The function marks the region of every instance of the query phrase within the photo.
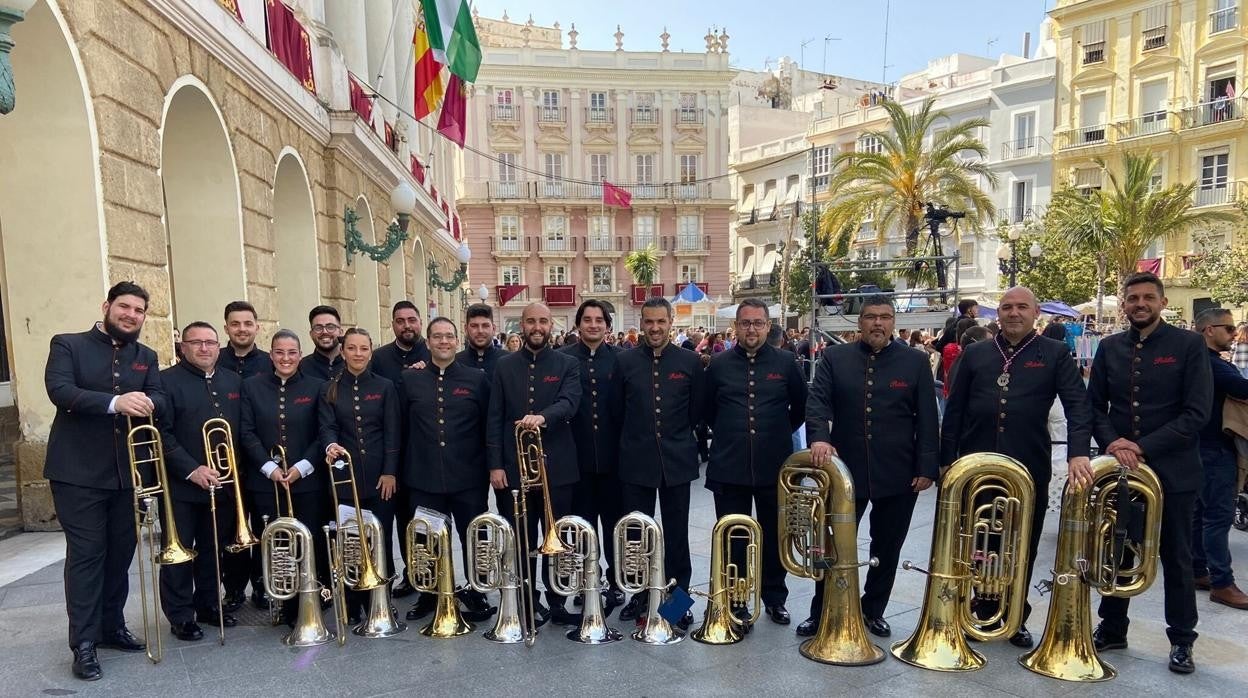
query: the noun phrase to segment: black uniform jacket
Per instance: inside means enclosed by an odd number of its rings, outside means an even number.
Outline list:
[[[255,346],[245,356],[239,357],[231,346],[227,345],[221,349],[216,366],[217,371],[229,371],[237,374],[244,381],[253,376],[268,373],[273,370],[273,365],[268,353]]]
[[[706,372],[705,420],[714,433],[707,472],[707,481],[761,487],[776,487],[780,465],[792,452],[792,432],[806,420],[807,385],[791,352],[763,344],[752,358],[738,343],[731,349],[715,356]]]
[[[343,372],[345,367],[344,360],[340,352],[331,362],[318,352],[314,351],[301,359],[298,370],[305,375],[321,381],[327,381]]]
[[[367,369],[357,377],[345,369],[337,381],[335,401],[329,402],[329,392],[336,386],[334,381],[327,382],[321,389],[318,411],[322,453],[318,467],[325,462],[323,450],[333,443],[337,443],[348,451],[352,458],[356,484],[362,498],[371,498],[381,475],[397,476],[401,441],[401,409],[397,390],[393,382]]]
[[[137,341],[115,347],[112,339],[98,326],[85,332],[55,335],[51,340],[49,357],[45,369],[45,387],[56,412],[49,436],[43,476],[49,480],[98,489],[133,489],[133,484],[126,442],[130,425],[126,415],[107,413],[112,399],[127,392],[143,391],[155,402],[158,417],[164,413],[165,405],[156,352]],[[134,420],[135,427],[148,420]]]
[[[875,352],[865,341],[827,347],[817,364],[806,410],[807,442],[822,441],[830,443],[849,468],[854,481],[855,497],[861,499],[889,497],[912,492],[912,479],[920,476],[935,480],[938,476],[938,417],[933,376],[926,355],[892,342]]]
[[[1103,449],[1120,437],[1133,441],[1142,449],[1145,462],[1156,472],[1166,492],[1196,492],[1202,484],[1203,473],[1198,451],[1198,433],[1209,419],[1212,396],[1212,379],[1206,344],[1201,335],[1171,326],[1163,322],[1144,339],[1134,328],[1103,338],[1095,355],[1088,390],[1095,421],[1095,438]]]
[[[482,370],[485,374],[488,383],[492,383],[494,369],[499,359],[508,353],[490,343],[484,351],[479,351],[471,347],[467,347],[456,354],[456,360],[468,366]]]
[[[427,364],[431,361],[431,357],[427,342],[422,337],[409,350],[404,350],[395,341],[382,346],[374,350],[370,365],[370,369],[378,375],[390,379],[401,392],[403,381],[402,375],[404,370],[422,361]]]
[[[1089,456],[1091,418],[1082,380],[1068,348],[1064,342],[1030,333],[1012,347],[1001,333],[992,341],[978,342],[967,347],[952,372],[952,382],[942,424],[941,465],[949,465],[962,455],[992,451],[1009,456],[1024,464],[1037,482],[1047,482],[1051,476],[1052,445],[1047,426],[1049,412],[1055,398],[1060,398],[1067,421],[1068,457]],[[1018,354],[1012,361],[1008,386],[1000,387],[997,382],[1003,371],[1002,350],[1008,355]]]
[[[199,465],[207,465],[202,428],[208,419],[223,418],[229,423],[234,439],[233,443],[235,463],[242,474],[244,460],[239,446],[242,382],[236,373],[217,370],[211,377],[185,360],[161,372],[161,379],[166,393],[167,409],[159,421],[161,430],[171,493],[177,501],[208,503],[208,492],[186,479]],[[218,501],[233,494],[233,486],[224,486],[216,492]]]
[[[483,372],[453,361],[445,370],[431,363],[424,369],[404,371],[402,394],[406,409],[406,436],[403,484],[428,493],[451,493],[477,487],[484,488],[488,482],[484,444],[486,419],[489,402],[489,387]]]
[[[637,347],[619,353],[614,384],[615,403],[621,426],[620,451],[624,456],[618,471],[621,482],[650,487],[677,485],[693,481],[699,477],[698,452],[694,429],[702,422],[705,399],[705,372],[697,353],[669,344],[656,356],[648,343]]]
[[[297,479],[291,486],[292,493],[325,491],[321,478],[326,471],[323,448],[319,439],[318,405],[324,381],[296,372],[291,378],[283,380],[272,372],[244,380],[240,438],[246,458],[248,477],[245,484],[250,491],[267,493],[273,489],[273,482],[260,470],[272,458],[274,447],[280,445],[286,450],[287,466],[292,467],[301,460],[306,460],[314,467],[311,475]]]
[[[526,346],[519,351],[504,356],[497,363],[491,384],[486,437],[488,468],[505,470],[510,488],[516,488],[519,482],[514,430],[516,421],[528,414],[540,414],[546,419],[542,435],[549,485],[563,485],[579,481],[576,447],[572,434],[572,421],[582,397],[578,363],[575,359],[548,347],[535,355]]]
[[[581,472],[597,474],[615,472],[619,460],[619,423],[616,410],[612,406],[618,399],[612,387],[619,350],[603,342],[592,354],[585,343],[579,342],[559,350],[579,361],[581,392],[580,406],[573,420],[573,433]]]

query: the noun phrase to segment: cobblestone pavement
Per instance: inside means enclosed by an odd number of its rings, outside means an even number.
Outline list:
[[[1002,641],[979,646],[989,663],[983,671],[955,676],[912,668],[890,657],[871,667],[847,668],[821,665],[799,656],[794,626],[780,627],[764,618],[744,643],[715,648],[687,640],[671,647],[650,648],[629,639],[609,646],[583,647],[547,630],[533,648],[493,645],[475,634],[452,640],[431,640],[412,629],[388,640],[367,640],[352,636],[344,649],[333,645],[299,651],[280,646],[280,629],[244,625],[228,630],[226,646],[217,646],[214,629],[205,628],[206,640],[187,644],[172,638],[165,624],[165,659],[155,666],[143,656],[100,650],[105,679],[88,685],[71,677],[65,635],[60,534],[25,534],[0,542],[0,666],[0,695],[173,695],[360,696],[416,694],[433,695],[626,695],[631,696],[704,695],[996,695],[1045,696],[1091,694],[1099,696],[1188,695],[1243,696],[1248,690],[1248,613],[1212,604],[1202,592],[1198,600],[1201,637],[1196,646],[1197,673],[1182,677],[1167,671],[1161,582],[1133,602],[1130,649],[1106,654],[1121,675],[1109,683],[1079,685],[1047,679],[1027,672],[1015,663],[1020,651]],[[926,580],[919,574],[901,570],[887,615],[895,640],[906,638],[916,622]],[[695,485],[691,512],[694,585],[705,590],[709,565],[709,535],[715,517],[710,493]],[[903,558],[927,563],[935,495],[930,491],[921,496]],[[789,607],[795,624],[805,617],[813,587],[809,581],[790,579]],[[1050,511],[1036,572],[1049,569],[1056,544],[1056,514]],[[1242,573],[1248,568],[1248,533],[1231,530],[1232,553]],[[136,577],[132,572],[129,624],[137,632],[141,627]],[[1048,601],[1034,593],[1033,633],[1039,638]],[[700,624],[703,601],[693,608]],[[626,626],[613,617],[610,626]]]

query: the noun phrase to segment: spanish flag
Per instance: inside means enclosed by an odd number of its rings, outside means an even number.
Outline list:
[[[444,92],[441,76],[442,65],[438,62],[430,45],[425,23],[421,21],[416,28],[413,41],[413,48],[415,56],[415,97],[414,112],[416,119],[420,120],[434,112]]]

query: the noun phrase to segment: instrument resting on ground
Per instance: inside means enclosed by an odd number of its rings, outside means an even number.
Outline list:
[[[443,639],[456,637],[472,632],[475,626],[463,618],[456,601],[454,585],[453,544],[449,525],[446,519],[418,509],[406,529],[405,542],[408,561],[407,574],[411,586],[421,592],[437,594],[437,603],[433,619],[419,633],[428,637]]]
[[[332,598],[335,609],[346,608],[341,587],[324,589],[317,580],[313,533],[300,521],[290,516],[269,520],[264,518],[265,526],[261,535],[261,562],[265,591],[272,603],[298,598],[297,612],[293,628],[282,640],[283,644],[294,647],[307,647],[325,644],[346,632],[345,623],[339,624],[336,633],[327,629],[322,619],[321,598]]]
[[[482,636],[489,641],[501,643],[518,643],[524,641],[526,636],[519,613],[520,609],[519,590],[520,584],[516,540],[513,528],[503,517],[489,511],[474,517],[467,527],[468,542],[467,581],[470,588],[482,594],[497,590],[500,594],[498,615],[494,627]]]
[[[622,517],[615,526],[614,570],[617,584],[622,591],[629,594],[647,593],[647,613],[642,626],[632,633],[633,639],[650,645],[668,645],[680,642],[684,636],[684,632],[672,626],[658,611],[665,595],[675,584],[675,580],[666,578],[664,564],[664,549],[662,528],[653,518],[643,513],[635,511]]]
[[[602,578],[599,564],[600,552],[596,528],[582,517],[570,515],[559,519],[548,536],[554,535],[567,547],[567,551],[558,553],[552,562],[551,589],[565,598],[583,594],[582,619],[580,627],[567,631],[566,638],[584,644],[605,644],[622,640],[622,634],[617,630],[606,625],[602,601],[602,592],[607,582]]]
[[[235,540],[224,549],[233,554],[249,549],[260,542],[250,530],[246,513],[243,507],[239,473],[236,461],[232,428],[227,420],[220,418],[206,420],[201,428],[206,464],[218,476],[218,487],[232,485],[234,494]],[[216,578],[219,644],[223,645],[225,640],[224,600],[221,576],[221,556],[217,518],[216,495],[217,486],[209,489],[210,513],[216,561],[214,567]]]
[[[761,571],[760,560],[762,533],[760,524],[750,516],[739,514],[730,514],[719,518],[712,531],[709,594],[695,592],[708,598],[702,626],[690,633],[693,640],[707,644],[733,644],[741,641],[748,629],[761,616]],[[743,545],[745,554],[743,569],[731,560],[733,544]],[[733,611],[739,607],[753,607],[748,619],[739,619]]]

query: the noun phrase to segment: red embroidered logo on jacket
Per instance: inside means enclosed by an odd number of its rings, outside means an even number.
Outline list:
[[[310,396],[300,396],[302,397],[297,397],[294,401],[295,404],[309,404],[313,402],[313,398]]]
[[[373,401],[382,399],[382,394],[367,394],[363,397],[365,401]]]
[[[1153,365],[1177,364],[1177,358],[1174,356],[1159,356],[1154,359]]]
[[[894,379],[889,382],[889,387],[893,389],[907,389],[911,386],[906,381],[899,379]]]
[[[560,378],[557,376],[549,375],[543,377],[542,382],[545,383],[556,383],[560,381]]]
[[[460,387],[452,390],[452,395],[457,396],[469,396],[472,394],[469,389]]]
[[[683,380],[687,377],[685,374],[677,372],[673,372],[668,375],[668,380]]]
[[[145,372],[149,368],[148,364],[135,362],[136,363],[132,363],[132,370]]]
[[[227,395],[227,399],[232,400],[236,400],[240,398],[240,393],[234,392],[228,392]]]
[[[765,380],[783,380],[784,378],[782,374],[776,373],[768,373]]]
[[[1032,360],[1025,362],[1024,367],[1027,368],[1043,368],[1046,366],[1043,362]]]

